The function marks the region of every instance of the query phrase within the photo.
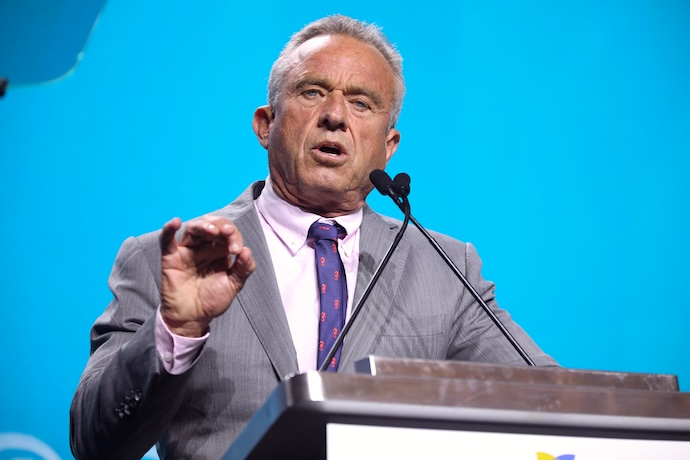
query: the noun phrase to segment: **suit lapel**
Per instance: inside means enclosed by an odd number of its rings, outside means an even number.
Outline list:
[[[253,200],[250,194],[244,194],[242,199],[249,195],[249,203],[245,210],[236,217],[235,222],[243,236],[245,245],[251,249],[257,265],[255,272],[248,278],[245,285],[236,298],[243,310],[274,368],[278,377],[282,380],[287,376],[298,372],[298,362],[277,283],[270,254],[263,234],[263,230],[253,204]]]
[[[344,370],[353,366],[354,362],[370,354],[380,333],[382,326],[386,323],[391,311],[393,298],[399,284],[410,249],[409,244],[403,239],[370,294],[344,342],[341,360],[340,369]],[[382,260],[400,228],[399,223],[389,224],[365,205],[360,238],[360,250],[357,282],[353,307],[357,305],[376,268]]]

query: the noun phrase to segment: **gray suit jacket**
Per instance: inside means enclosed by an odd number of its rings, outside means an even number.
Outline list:
[[[92,353],[75,395],[71,411],[71,445],[76,458],[120,459],[140,457],[156,442],[162,459],[218,459],[227,449],[256,410],[280,381],[299,369],[274,273],[273,265],[253,203],[265,184],[256,182],[235,201],[216,213],[234,221],[257,260],[257,268],[226,313],[212,321],[210,337],[190,370],[178,377],[165,372],[154,344],[154,313],[159,303],[160,256],[157,232],[126,240],[117,257],[108,283],[115,298],[91,329]],[[432,359],[447,359],[520,364],[524,362],[417,230],[410,226],[344,343],[339,371],[352,373],[355,361],[370,355]],[[494,285],[480,277],[481,262],[473,247],[439,234],[433,235],[538,365],[556,365],[494,301]],[[354,305],[399,230],[400,222],[377,214],[365,206],[361,228],[359,269]]]

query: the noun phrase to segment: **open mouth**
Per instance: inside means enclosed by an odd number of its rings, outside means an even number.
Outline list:
[[[319,148],[320,151],[328,154],[335,155],[340,155],[340,149],[334,147],[330,147],[324,146]]]
[[[319,151],[327,154],[333,156],[339,156],[345,153],[344,149],[340,146],[336,144],[330,143],[325,143],[317,147]]]

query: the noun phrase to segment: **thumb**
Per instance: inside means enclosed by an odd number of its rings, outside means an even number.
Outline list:
[[[175,236],[176,231],[181,228],[181,221],[179,218],[175,217],[164,225],[159,237],[160,247],[162,255],[170,254],[176,252],[178,246]]]

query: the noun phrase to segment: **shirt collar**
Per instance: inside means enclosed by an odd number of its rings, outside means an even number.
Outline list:
[[[335,221],[345,229],[347,234],[342,241],[346,247],[354,244],[356,234],[361,224],[363,212],[361,208],[350,214],[340,216],[336,219],[323,217],[303,210],[279,197],[274,190],[269,176],[261,193],[255,202],[257,210],[278,237],[293,255],[306,243],[309,228],[315,220],[332,223]]]

